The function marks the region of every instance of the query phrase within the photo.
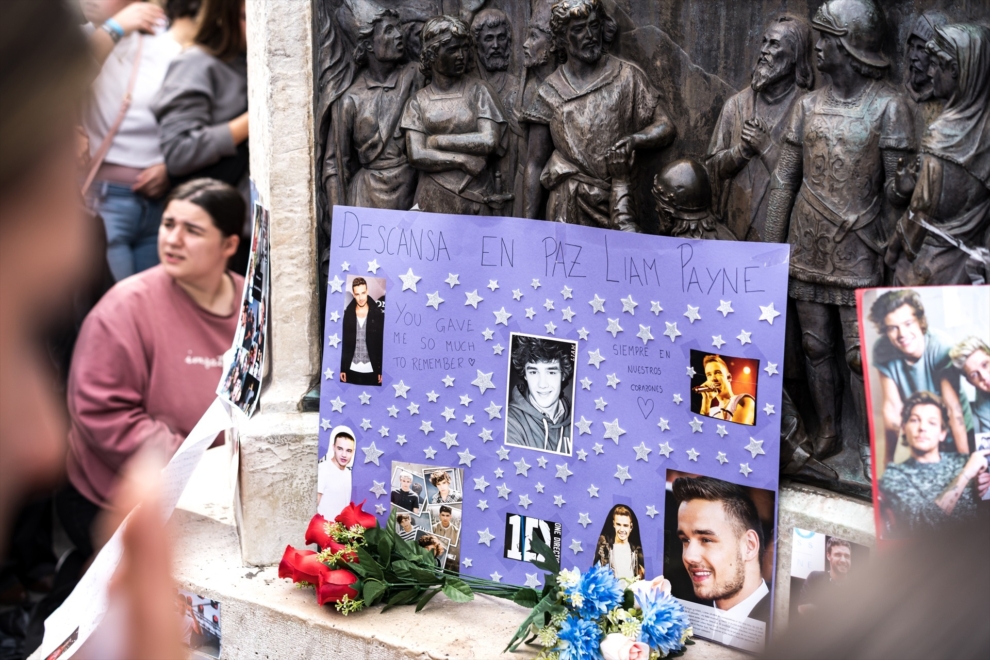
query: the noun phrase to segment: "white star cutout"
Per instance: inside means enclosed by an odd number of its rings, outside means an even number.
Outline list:
[[[486,499],[481,499],[478,501],[477,508],[478,508],[483,511],[490,507],[489,506]],[[496,574],[498,573],[494,574],[492,575],[498,575]]]
[[[751,340],[751,333],[744,330],[741,330],[740,334],[736,337],[740,342],[742,346],[748,343],[752,343]]]
[[[428,293],[428,300],[425,306],[432,306],[435,310],[439,310],[439,305],[445,301],[441,298],[438,291],[437,291],[433,293]]]
[[[697,462],[697,459],[700,454],[693,447],[686,452],[688,456],[689,460]]]
[[[500,310],[493,312],[495,316],[496,320],[496,325],[501,324],[507,326],[508,320],[512,315],[511,313],[507,312],[503,306]]]
[[[535,489],[537,493],[543,493],[545,488],[543,484],[539,482],[535,485]]]
[[[726,343],[723,339],[721,335],[712,335],[712,345],[719,349]]]
[[[556,326],[552,321],[545,324],[546,333],[551,335],[555,335]]]
[[[595,400],[595,406],[596,410],[604,411],[606,406],[607,406],[607,402],[602,398],[604,397],[600,397]]]
[[[664,442],[663,444],[659,445],[659,451],[665,458],[669,458],[670,454],[673,450],[670,446],[668,442]]]
[[[673,401],[675,405],[679,405],[683,400],[681,394],[677,393],[675,393],[672,398]]]
[[[561,295],[563,299],[573,299],[572,291],[574,291],[569,287],[565,285],[561,291]]]
[[[345,281],[340,279],[336,274],[333,279],[328,282],[330,289],[331,293],[336,292],[342,292],[342,286]]]
[[[460,284],[459,279],[459,274],[449,273],[447,278],[444,281],[452,288],[457,285]]]
[[[494,470],[495,478],[499,479],[503,478],[504,472],[503,468],[498,468]]]
[[[399,409],[393,405],[387,409],[387,410],[389,417],[397,418],[398,417]]]
[[[726,456],[725,452],[719,451],[717,455],[716,459],[719,463],[724,465],[728,460]]]
[[[589,434],[591,433],[590,428],[592,421],[588,420],[582,415],[580,420],[575,422],[575,426],[576,426],[580,435]]]
[[[537,289],[541,286],[540,280],[536,278],[534,278],[531,283],[532,288]]]
[[[724,319],[729,313],[733,313],[734,311],[731,305],[731,301],[720,300],[720,304],[717,308],[718,312],[722,313]]]
[[[492,581],[497,583],[501,581],[501,577],[503,577],[496,571],[492,573],[491,572],[490,577]]]
[[[489,283],[485,286],[488,288],[493,292],[499,288],[498,281],[493,279],[489,281]]]
[[[362,405],[370,405],[371,395],[364,391],[359,395],[359,399]]]
[[[483,476],[479,478],[474,478],[475,485],[474,486],[474,490],[478,490],[484,493],[486,488],[490,485]]]
[[[566,322],[572,322],[573,317],[575,316],[575,313],[569,306],[562,310],[561,311],[562,315],[562,319]]]
[[[467,292],[465,294],[466,297],[465,306],[471,306],[476,309],[479,302],[483,301],[483,298],[477,294],[477,288],[473,291]]]
[[[384,482],[373,481],[373,486],[368,490],[376,495],[376,499],[386,494],[384,487]]]
[[[593,313],[603,312],[605,311],[604,307],[605,299],[600,298],[596,293],[594,299],[589,302],[593,309]]]
[[[661,430],[661,432],[670,430],[669,421],[665,418],[661,417],[657,425]]]
[[[430,459],[430,460],[434,459],[436,454],[436,450],[431,446],[423,450],[424,452],[425,458]]]
[[[514,300],[517,301],[521,300],[524,294],[521,290],[517,288],[512,291],[512,295]]]
[[[689,377],[693,378],[696,374],[696,372],[694,368],[690,366],[689,365],[686,369],[686,375]]]
[[[699,313],[699,307],[687,305],[687,311],[682,315],[688,318],[692,325],[696,320],[702,319]]]
[[[417,292],[417,282],[423,278],[414,274],[411,266],[406,273],[399,276],[402,282],[402,291],[411,289],[412,291]]]
[[[767,373],[768,377],[779,373],[776,363],[768,362],[764,370]]]
[[[579,517],[578,524],[581,524],[585,528],[590,524],[592,524],[592,520],[590,518],[588,513],[579,513]]]
[[[482,333],[485,340],[486,341],[491,341],[493,338],[494,332],[490,329],[486,328]]]
[[[331,312],[330,317],[330,321],[334,323],[335,323],[340,320],[340,316],[339,311],[335,310]]]
[[[692,433],[698,433],[702,432],[703,422],[695,416],[689,423],[692,429]]]
[[[496,389],[496,388],[492,381],[492,377],[494,372],[484,373],[480,370],[477,370],[477,378],[470,383],[473,385],[478,386],[482,395],[484,394],[487,389]]]
[[[449,407],[445,407],[444,411],[441,416],[448,422],[455,418],[456,414],[453,409]]]
[[[462,421],[468,426],[470,426],[475,423],[474,415],[470,414],[466,414],[463,419]]]
[[[657,317],[663,309],[659,301],[651,301],[651,307],[650,311]]]
[[[568,548],[575,554],[582,552],[583,550],[581,542],[576,539],[572,539],[572,540]]]
[[[659,514],[658,509],[652,504],[647,506],[646,514],[652,519]]]
[[[324,371],[324,375],[326,380],[330,380],[333,377],[334,371],[328,368]]]
[[[384,505],[380,504],[376,504],[375,506],[376,514],[379,515],[384,515],[386,508]]]
[[[750,442],[744,449],[750,452],[753,459],[755,459],[757,455],[765,454],[765,452],[762,448],[763,441],[750,437]]]
[[[628,471],[628,466],[617,465],[617,472],[613,476],[618,479],[619,479],[621,484],[624,485],[625,481],[632,479]]]
[[[666,328],[664,335],[670,338],[672,343],[675,341],[676,337],[681,336],[682,333],[678,330],[676,322],[672,323],[668,322],[665,322]]]
[[[453,387],[455,380],[456,379],[448,374],[442,379],[442,381],[446,387]]]
[[[725,437],[728,433],[724,424],[718,424],[717,427],[717,434],[721,437]]]
[[[490,533],[489,528],[478,531],[479,537],[479,544],[483,543],[490,548],[491,545],[491,541],[497,537]],[[498,574],[494,573],[493,578],[494,580],[494,576]]]
[[[498,343],[492,346],[493,352],[493,354],[498,355],[502,355],[504,350],[504,347],[499,343]]]
[[[620,325],[618,319],[608,319],[608,325],[605,331],[612,334],[614,339],[618,333],[623,331],[623,329]]]
[[[644,462],[648,462],[648,455],[653,451],[645,445],[645,442],[641,442],[638,446],[634,447],[636,454],[636,460],[643,460]]]
[[[476,458],[470,453],[469,449],[466,449],[462,452],[457,452],[459,459],[459,465],[466,465],[471,468],[471,462]]]
[[[345,272],[349,271],[350,266],[349,262],[345,261],[341,263],[341,272]]]
[[[510,451],[509,449],[503,446],[498,449],[496,453],[501,461],[504,461],[508,460]]]
[[[587,341],[588,340],[589,332],[589,331],[585,330],[587,329],[583,327],[578,330],[579,339]]]
[[[620,436],[626,433],[625,429],[620,428],[617,417],[613,422],[602,422],[606,429],[604,436],[604,439],[611,439],[617,446],[619,441]]]
[[[554,495],[554,505],[558,507],[559,508],[561,508],[566,502],[562,496],[558,494],[559,495]]]
[[[550,311],[554,309],[554,304],[552,300],[548,298],[543,305],[546,310]]]
[[[377,274],[377,271],[380,267],[376,258],[368,263],[367,272],[374,273],[372,274]]]
[[[510,487],[507,484],[503,483],[497,486],[498,498],[501,498],[507,500],[510,493],[512,492]]]
[[[774,303],[772,302],[767,306],[759,306],[761,310],[761,315],[758,320],[761,321],[767,321],[771,326],[776,317],[782,315],[774,309]]]
[[[396,439],[396,444],[402,446],[407,443],[407,439],[405,435],[406,434],[399,434]]]
[[[395,398],[407,398],[407,392],[411,389],[408,385],[407,387],[401,379],[398,384],[392,384],[395,392]]]
[[[588,454],[584,449],[579,449],[577,452],[578,460],[581,461],[586,461]]]
[[[592,383],[592,382],[587,376],[580,381],[583,390],[588,390],[590,391]]]
[[[599,488],[591,484],[587,490],[589,497],[594,498],[599,497]]]
[[[460,446],[456,439],[457,434],[447,431],[441,441],[448,450],[453,446]]]
[[[484,409],[485,412],[489,414],[489,419],[501,418],[500,412],[503,406],[496,405],[492,400],[489,406]]]
[[[526,316],[528,320],[532,320],[535,316],[536,314],[535,310],[531,307],[525,309],[525,315]]]
[[[535,589],[539,587],[539,581],[537,573],[530,574],[526,573],[527,578],[524,584],[524,586]]]
[[[334,399],[330,401],[332,408],[332,412],[343,412],[343,407],[347,404],[338,396]]]
[[[464,566],[469,568],[472,567],[473,560],[470,558],[464,558],[462,564],[463,562]]]
[[[460,405],[467,406],[473,401],[468,394],[464,394],[459,397]]]
[[[548,462],[546,458],[543,456],[539,456],[537,459],[538,466],[545,469]]]
[[[606,360],[600,353],[600,349],[596,349],[595,351],[588,351],[589,359],[588,364],[595,366],[598,370],[600,367],[600,363]]]
[[[437,401],[439,396],[439,394],[434,391],[432,391],[427,393],[427,395],[428,401],[432,403]]]
[[[479,438],[485,443],[493,440],[492,431],[488,429],[484,428],[479,433]]]
[[[424,434],[428,436],[429,432],[434,431],[431,420],[424,420],[421,424],[419,428]]]
[[[528,477],[528,471],[532,466],[526,463],[525,458],[521,458],[520,460],[514,463],[514,465],[516,468],[516,475],[522,474],[523,476]]]
[[[340,344],[340,337],[335,333],[329,337],[328,340],[329,345],[335,348]]]
[[[555,478],[561,478],[566,484],[567,478],[573,474],[573,472],[569,470],[567,463],[556,465],[556,471]]]
[[[630,293],[626,298],[620,299],[623,307],[622,312],[624,313],[628,313],[631,315],[635,315],[634,309],[639,305],[632,298]]]
[[[749,467],[748,463],[741,463],[739,472],[745,477],[748,477],[753,470]]]
[[[518,505],[528,510],[528,506],[532,503],[531,498],[527,494],[523,494],[519,496]]]
[[[364,463],[374,463],[377,467],[379,464],[379,457],[385,453],[378,449],[373,441],[370,446],[361,448],[365,454]]]
[[[651,331],[651,326],[645,326],[641,324],[639,326],[639,331],[636,336],[642,340],[645,346],[650,340],[655,339]]]
[[[602,443],[594,443],[593,448],[594,452],[595,450],[596,455],[605,453],[604,452],[604,451]]]
[[[390,436],[389,435],[389,429],[383,425],[383,427],[382,425],[378,431],[378,432],[382,438]]]
[[[361,428],[366,431],[371,429],[372,425],[369,419],[363,419],[361,424],[360,425]]]
[[[772,404],[768,403],[764,406],[763,410],[767,416],[775,414],[775,406]]]
[[[621,382],[615,373],[614,373],[607,376],[607,386],[617,390],[617,384]]]
[[[333,427],[328,419],[322,419],[320,425],[323,430],[326,431],[330,430]]]

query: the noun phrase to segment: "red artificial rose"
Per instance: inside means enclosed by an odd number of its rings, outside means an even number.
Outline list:
[[[316,544],[321,550],[330,546],[333,541],[326,531],[327,520],[321,515],[317,513],[311,520],[305,534],[305,540],[306,544]]]
[[[343,524],[345,527],[349,528],[356,524],[366,529],[372,528],[377,526],[377,520],[374,515],[363,511],[362,508],[366,500],[359,504],[352,502],[346,507],[342,511],[334,520]]]
[[[298,550],[288,545],[279,566],[279,578],[289,578],[298,583],[302,581],[317,585],[323,575],[331,570],[328,566],[319,560],[316,552],[311,550]]]
[[[346,596],[353,600],[358,596],[358,592],[354,586],[358,581],[357,576],[345,569],[337,569],[328,571],[320,576],[320,581],[316,589],[317,600],[320,605],[339,602]]]

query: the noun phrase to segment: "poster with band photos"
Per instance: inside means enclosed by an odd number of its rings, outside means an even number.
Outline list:
[[[677,597],[688,603],[697,634],[740,648],[762,650],[767,623],[751,617],[756,606],[768,610],[774,559],[783,350],[789,252],[786,245],[684,240],[529,220],[403,212],[338,206],[334,208],[320,411],[319,465],[338,460],[338,470],[325,470],[321,492],[350,485],[350,496],[385,523],[394,507],[398,534],[434,550],[438,565],[506,583],[542,587],[530,541],[540,537],[567,568],[605,564],[627,579],[677,573]],[[746,555],[746,576],[740,588],[735,566],[704,550],[716,540]],[[677,546],[678,566],[664,566],[665,543]]]

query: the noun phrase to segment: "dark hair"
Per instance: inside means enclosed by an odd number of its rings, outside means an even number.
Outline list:
[[[435,486],[437,486],[441,483],[451,481],[450,475],[445,471],[439,471],[431,474],[430,479],[431,483]]]
[[[516,343],[512,355],[511,363],[513,371],[518,379],[517,386],[520,392],[524,397],[528,396],[528,386],[525,376],[526,365],[532,363],[551,363],[556,361],[560,364],[562,389],[565,384],[569,383],[574,371],[574,365],[571,346],[564,343],[546,339],[522,336],[518,336],[513,339]]]
[[[618,32],[618,25],[606,11],[601,0],[562,0],[551,7],[550,27],[551,40],[550,45],[550,52],[556,56],[558,64],[565,62],[567,57],[564,33],[569,22],[575,18],[587,18],[593,10],[602,22],[602,51],[607,53]]]
[[[418,495],[422,493],[423,487],[420,483],[414,480],[410,487],[412,491]]]
[[[630,518],[631,523],[635,518],[630,508],[623,505],[618,505],[612,510],[612,515],[613,521],[615,516],[624,516]]]
[[[199,25],[194,42],[216,58],[227,61],[231,60],[246,50],[240,27],[240,12],[245,0],[204,0]]]
[[[784,28],[792,40],[795,54],[795,84],[800,88],[810,90],[814,88],[815,74],[813,63],[813,43],[811,27],[806,20],[795,15],[784,13],[774,20],[771,26],[778,25]]]
[[[433,535],[425,534],[417,539],[418,545],[423,548],[429,548],[433,546],[437,543],[437,539]]]
[[[386,18],[391,18],[400,19],[399,13],[392,9],[384,9],[375,15],[371,22],[361,27],[358,33],[357,41],[353,53],[353,58],[354,62],[357,67],[363,67],[367,64],[368,54],[372,47],[371,43],[373,39],[375,25]]]
[[[183,18],[195,18],[198,14],[202,5],[202,0],[166,0],[164,6],[165,13],[169,21],[173,23],[176,19]]]
[[[239,192],[228,184],[215,179],[202,178],[189,181],[173,189],[166,199],[165,208],[171,201],[186,201],[202,208],[211,218],[214,224],[225,237],[233,235],[240,236],[243,228],[246,211],[246,205]]]
[[[431,18],[424,26],[420,36],[422,46],[420,63],[419,68],[427,83],[432,79],[432,68],[444,35],[450,35],[450,37],[463,37],[468,41],[470,57],[466,70],[470,71],[473,65],[474,41],[471,31],[465,23],[452,16],[444,15]]]
[[[903,306],[911,306],[923,332],[927,332],[928,326],[924,308],[920,295],[912,289],[901,289],[886,292],[879,296],[870,309],[869,318],[881,334],[885,332],[884,320],[886,316]]]
[[[404,513],[399,513],[396,518],[397,522],[401,524],[402,520],[409,520],[411,523],[411,518],[410,514]]]
[[[496,28],[504,25],[509,28],[510,40],[511,38],[511,27],[508,17],[502,10],[489,7],[480,11],[473,20],[470,27],[475,40],[480,39],[481,31],[485,28]]]
[[[354,289],[359,286],[365,286],[367,289],[367,282],[365,278],[361,277],[355,277],[352,282],[351,289],[352,293]]]
[[[752,530],[757,534],[759,541],[759,558],[762,562],[765,545],[763,528],[756,506],[745,489],[738,485],[706,476],[682,477],[675,479],[672,485],[672,494],[678,504],[694,500],[701,500],[721,503],[724,510],[739,538],[748,530]]]
[[[333,445],[335,445],[337,439],[344,438],[356,444],[356,441],[354,437],[348,433],[344,432],[339,432],[333,439]]]
[[[849,548],[850,552],[852,550],[851,543],[842,539],[833,536],[829,536],[826,541],[826,556],[830,553],[832,548],[838,546],[843,546]]]
[[[65,139],[73,120],[73,113],[84,99],[96,70],[77,18],[64,0],[3,0],[3,18],[0,22],[0,150],[0,192],[6,191],[35,166],[54,145]],[[6,223],[9,219],[0,218],[0,223]]]
[[[444,513],[452,513],[452,509],[449,506],[443,505],[439,507],[439,511],[441,514]]]
[[[941,397],[931,392],[922,390],[914,393],[903,404],[901,419],[901,426],[906,425],[914,408],[923,405],[933,405],[940,409],[942,425],[943,429],[949,429],[949,423],[948,412]]]

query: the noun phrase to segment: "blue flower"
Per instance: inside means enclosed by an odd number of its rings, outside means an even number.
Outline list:
[[[555,650],[559,652],[559,660],[588,660],[600,657],[601,631],[596,621],[580,618],[574,614],[570,614],[562,623],[558,636],[558,643]]]
[[[647,594],[643,599],[643,616],[639,640],[666,655],[672,651],[681,648],[681,641],[690,625],[690,621],[681,604],[669,594],[659,592]]]
[[[624,593],[624,588],[622,584],[614,575],[610,567],[596,565],[582,576],[576,585],[565,590],[571,601],[574,608],[582,618],[595,619],[608,613],[612,609],[622,605]]]

